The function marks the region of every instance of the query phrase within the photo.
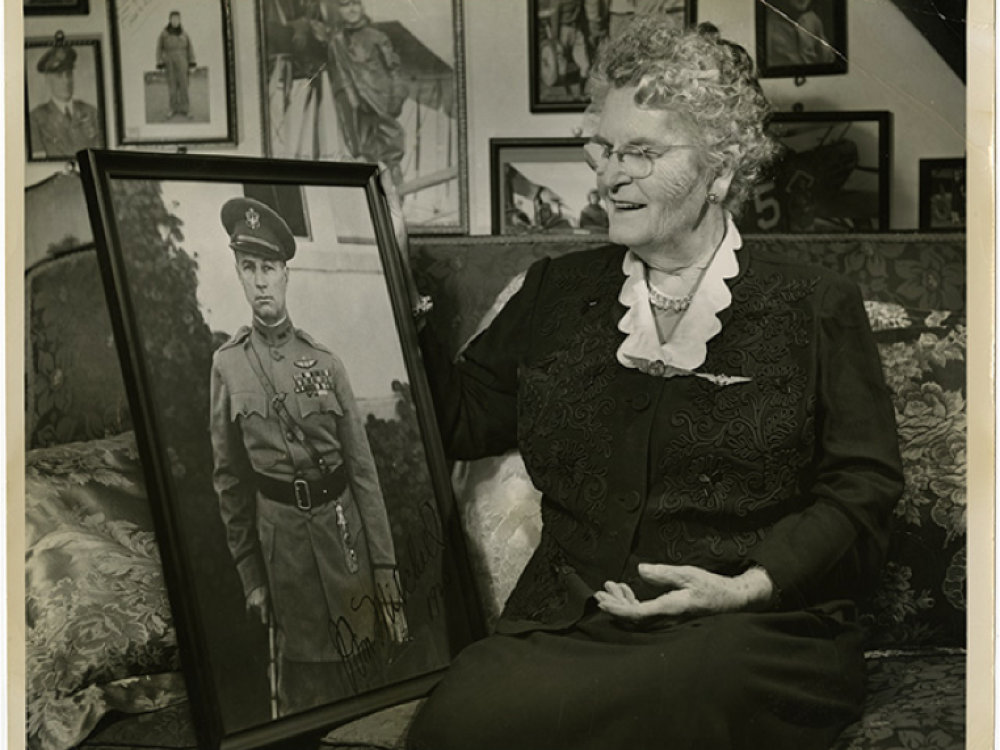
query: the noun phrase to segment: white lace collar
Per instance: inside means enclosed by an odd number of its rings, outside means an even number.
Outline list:
[[[622,365],[658,376],[696,375],[721,384],[747,382],[747,378],[694,372],[705,362],[708,342],[722,329],[717,314],[730,306],[733,297],[725,281],[737,275],[739,267],[735,252],[742,247],[742,240],[731,216],[727,216],[726,233],[696,288],[690,306],[680,317],[668,341],[661,345],[649,300],[645,264],[630,250],[625,254],[622,271],[627,275],[618,299],[627,309],[618,326],[627,337],[617,351],[617,359]]]

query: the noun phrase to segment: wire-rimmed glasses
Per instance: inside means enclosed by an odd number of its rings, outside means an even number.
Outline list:
[[[643,179],[651,174],[655,161],[675,149],[688,148],[693,148],[693,145],[674,145],[665,147],[661,150],[635,144],[626,144],[616,149],[612,148],[610,144],[593,141],[589,141],[582,146],[586,161],[590,168],[599,173],[605,170],[612,156],[616,156],[623,173],[634,179]]]

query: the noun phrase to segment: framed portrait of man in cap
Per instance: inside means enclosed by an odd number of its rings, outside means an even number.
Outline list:
[[[465,604],[475,601],[427,386],[418,354],[411,296],[398,257],[378,167],[365,164],[306,164],[294,161],[104,152],[81,164],[113,322],[159,543],[201,748],[259,747],[426,694],[461,648],[483,633],[481,615]]]
[[[28,161],[56,161],[73,160],[79,150],[87,148],[103,148],[107,146],[100,40],[83,38],[51,40],[53,39],[26,39],[25,48],[26,152]]]
[[[113,53],[117,135],[119,144],[172,144],[235,143],[237,139],[231,0],[174,0],[170,3],[131,3],[120,0],[108,0],[109,23]]]

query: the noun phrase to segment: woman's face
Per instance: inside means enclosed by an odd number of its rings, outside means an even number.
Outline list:
[[[593,140],[616,149],[626,145],[644,146],[655,152],[667,152],[661,157],[654,160],[651,173],[646,177],[637,179],[625,174],[616,156],[612,156],[604,169],[597,172],[598,188],[608,209],[611,241],[638,250],[645,247],[656,249],[685,240],[700,224],[712,176],[702,167],[696,140],[690,127],[674,112],[639,108],[634,101],[635,87],[612,89],[608,95]],[[688,146],[684,148],[668,149],[673,146]]]

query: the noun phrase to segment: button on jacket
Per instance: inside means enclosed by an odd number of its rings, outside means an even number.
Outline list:
[[[244,327],[215,353],[211,384],[211,423],[215,465],[214,482],[230,548],[247,594],[267,582],[278,624],[283,657],[295,661],[335,661],[360,648],[365,640],[375,637],[376,605],[372,567],[396,566],[391,531],[366,433],[343,363],[330,350],[287,322],[273,329]],[[321,503],[309,510],[273,501],[257,491],[254,472],[290,484],[296,477],[316,481],[322,476],[302,439],[310,441],[331,471],[343,465],[349,483],[340,501],[359,569],[352,572],[335,502]],[[293,429],[283,425],[250,361],[258,357],[262,370],[295,421]]]
[[[729,283],[733,304],[720,314],[723,330],[710,341],[701,373],[739,378],[657,377],[620,365],[615,355],[625,336],[617,328],[625,310],[619,301],[624,248],[611,246],[538,262],[529,271],[522,288],[453,367],[428,331],[422,339],[446,450],[454,458],[474,458],[519,448],[533,482],[542,492],[542,538],[506,605],[497,629],[508,633],[569,627],[581,618],[592,594],[608,580],[628,582],[641,600],[657,594],[636,575],[638,562],[692,565],[733,576],[756,564],[766,568],[780,594],[779,608],[792,609],[856,600],[876,576],[887,542],[889,516],[903,488],[893,409],[859,292],[854,284],[831,272],[743,250],[737,253],[740,271]]]

